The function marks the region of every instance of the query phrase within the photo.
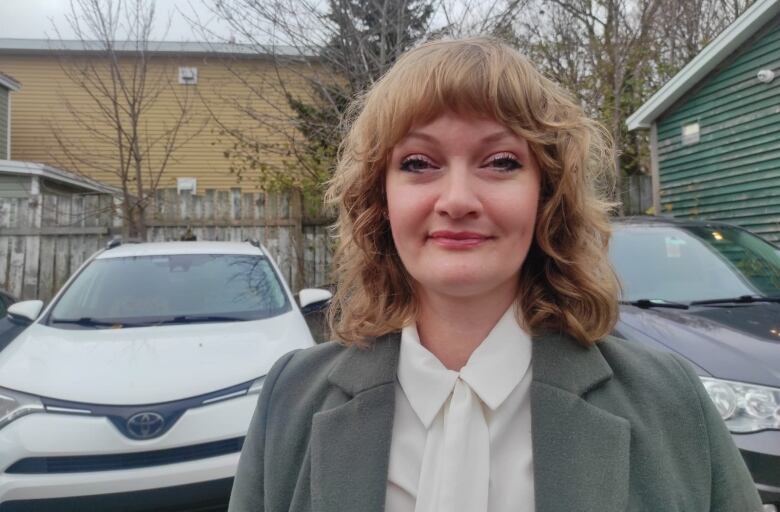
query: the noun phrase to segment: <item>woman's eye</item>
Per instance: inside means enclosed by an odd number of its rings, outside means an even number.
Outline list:
[[[521,168],[522,166],[519,160],[513,154],[499,154],[490,158],[487,165],[500,171],[507,172],[516,170]]]
[[[405,159],[401,162],[400,168],[402,171],[415,172],[421,172],[429,168],[434,167],[433,163],[427,159],[419,156],[413,156]]]

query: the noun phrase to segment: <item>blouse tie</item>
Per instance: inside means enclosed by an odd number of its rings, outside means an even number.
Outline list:
[[[389,461],[385,512],[526,512],[534,509],[530,398],[531,368],[531,339],[516,321],[514,308],[510,307],[458,372],[448,369],[421,342],[415,324],[403,327],[397,374],[395,411]]]
[[[444,410],[442,453],[438,469],[432,476],[435,482],[421,484],[415,512],[446,512],[458,510],[471,511],[487,511],[490,468],[490,442],[488,429],[482,407],[482,402],[465,380],[459,375]]]

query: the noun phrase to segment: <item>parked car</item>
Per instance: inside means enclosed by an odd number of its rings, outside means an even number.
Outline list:
[[[616,220],[610,252],[611,259],[623,285],[620,319],[614,331],[617,336],[659,349],[677,353],[692,364],[729,429],[750,470],[764,502],[780,507],[780,253],[777,247],[744,229],[720,222],[699,222],[647,217],[637,217]]]
[[[16,297],[10,293],[4,290],[0,289],[0,316],[6,316],[8,307],[18,301]]]
[[[30,324],[29,320],[12,316],[8,314],[8,308],[18,301],[16,297],[4,290],[0,290],[0,352],[11,341]]]
[[[0,510],[109,510],[117,503],[122,510],[160,510],[184,506],[202,509],[227,502],[241,447],[266,373],[279,357],[290,350],[314,345],[299,309],[270,255],[257,243],[175,242],[118,245],[98,253],[84,264],[43,311],[41,301],[18,302],[10,309],[15,315],[28,317],[34,322],[0,354]]]

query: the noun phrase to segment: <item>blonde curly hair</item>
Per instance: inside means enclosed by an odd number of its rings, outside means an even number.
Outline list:
[[[588,346],[610,332],[617,320],[619,284],[606,256],[611,231],[608,216],[614,204],[605,199],[613,153],[611,139],[602,126],[587,117],[571,96],[541,74],[523,55],[503,43],[486,38],[431,41],[403,54],[391,69],[351,106],[337,166],[325,199],[339,210],[334,230],[338,242],[333,262],[337,287],[328,316],[332,334],[343,343],[363,345],[370,339],[399,329],[416,318],[419,306],[412,279],[398,257],[386,215],[385,171],[392,149],[413,126],[431,121],[444,112],[491,117],[526,139],[543,175],[534,238],[520,272],[518,294],[522,323],[535,334],[542,330],[564,332]]]

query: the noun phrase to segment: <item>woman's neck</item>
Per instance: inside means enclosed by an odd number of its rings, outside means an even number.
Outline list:
[[[447,369],[458,371],[464,366],[473,352],[484,340],[516,298],[516,294],[502,294],[501,298],[491,294],[489,297],[460,298],[444,297],[423,292],[420,296],[420,313],[417,319],[417,329],[422,345],[438,358]]]

